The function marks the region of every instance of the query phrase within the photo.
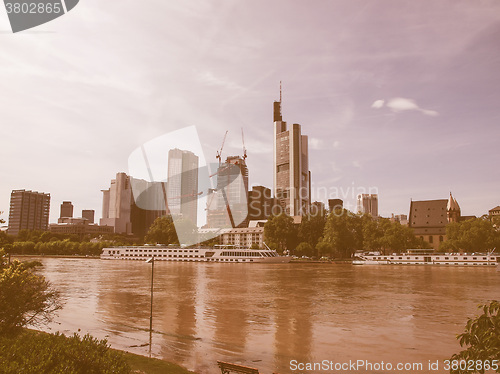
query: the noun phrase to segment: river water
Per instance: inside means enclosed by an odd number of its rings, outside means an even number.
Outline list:
[[[442,361],[461,349],[455,336],[463,331],[467,318],[477,314],[477,304],[500,297],[500,272],[490,269],[406,266],[362,266],[323,264],[238,264],[167,262],[155,262],[152,356],[172,361],[199,373],[220,373],[216,361],[221,360],[258,368],[261,373],[313,373],[392,372],[379,363],[423,364],[421,371],[417,366],[402,373],[422,372],[445,373]],[[43,267],[41,271],[63,295],[66,304],[57,317],[45,330],[52,331],[89,333],[100,338],[106,338],[112,347],[145,355],[149,354],[149,332],[151,264],[133,261],[86,259],[42,258]],[[344,370],[327,370],[318,366],[323,360],[340,364],[362,360],[367,364],[376,365],[369,368],[344,366]],[[316,370],[299,370],[301,364],[316,363]],[[436,370],[428,370],[428,364],[441,360]]]

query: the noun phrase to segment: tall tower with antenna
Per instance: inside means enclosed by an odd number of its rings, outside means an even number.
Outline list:
[[[273,109],[274,132],[273,173],[273,183],[274,195],[284,211],[291,216],[302,216],[309,212],[311,197],[311,176],[308,165],[308,137],[301,134],[301,125],[295,123],[287,130],[287,123],[283,121],[282,112],[282,86],[280,81],[280,100],[274,102]]]

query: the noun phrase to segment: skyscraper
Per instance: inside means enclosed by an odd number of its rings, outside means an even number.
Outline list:
[[[129,235],[144,236],[151,225],[156,218],[166,214],[165,201],[161,192],[161,184],[133,178],[124,173],[117,173],[115,179],[111,180],[110,188],[106,190],[102,190],[103,194],[103,200],[102,219],[99,221],[101,226],[105,225],[114,227],[114,232]]]
[[[263,186],[253,186],[251,191],[249,191],[248,216],[250,220],[267,220],[274,213],[280,212],[279,211],[276,199],[272,197],[271,189]]]
[[[357,198],[358,199],[357,203],[357,207],[358,213],[370,214],[374,218],[378,217],[378,194],[359,194]]]
[[[198,180],[198,168],[199,158],[194,153],[184,150],[176,149],[169,150],[168,159],[167,201],[170,212],[173,216],[178,216],[187,219],[196,225],[197,221]]]
[[[72,218],[73,216],[73,204],[69,201],[63,201],[63,202],[60,207],[60,218]]]
[[[94,219],[95,211],[93,210],[82,210],[82,218],[83,218],[87,219],[88,223],[92,224],[94,223]]]
[[[275,197],[288,215],[292,216],[305,215],[309,211],[311,196],[311,192],[310,181],[311,177],[308,165],[308,137],[301,134],[301,126],[298,124],[293,124],[287,131],[287,124],[282,120],[281,106],[282,102],[280,89],[280,102],[274,102],[273,110],[274,130],[274,169],[273,173],[274,191]]]
[[[217,173],[217,188],[208,196],[207,219],[207,226],[211,228],[225,228],[244,227],[248,226],[248,168],[244,157],[238,156],[229,156],[224,163],[219,166]]]
[[[8,231],[9,235],[17,235],[19,231],[24,229],[33,230],[40,230],[47,231],[48,227],[50,207],[50,194],[35,192],[37,191],[28,191],[24,190],[13,190],[11,194]]]
[[[132,234],[131,214],[132,196],[132,191],[130,183],[130,177],[124,173],[117,173],[115,179],[111,180],[110,188],[106,190],[102,190],[103,196],[102,218],[100,221],[100,225],[113,226],[115,233]]]

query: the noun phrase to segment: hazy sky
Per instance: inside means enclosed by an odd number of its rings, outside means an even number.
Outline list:
[[[126,172],[128,155],[143,143],[161,135],[191,125],[196,126],[208,161],[214,159],[225,132],[229,130],[223,156],[241,154],[241,126],[244,130],[251,184],[262,184],[272,188],[272,103],[279,98],[279,82],[283,80],[283,117],[289,124],[298,122],[309,139],[313,192],[323,189],[353,205],[353,195],[365,188],[378,188],[380,215],[408,214],[410,200],[447,198],[451,190],[466,215],[480,215],[500,204],[499,148],[500,126],[500,1],[417,0],[267,1],[130,1],[81,0],[75,9],[59,19],[26,32],[12,35],[6,12],[0,9],[0,80],[1,84],[0,187],[0,210],[7,219],[11,189],[27,189],[51,193],[51,223],[58,219],[60,202],[70,200],[75,206],[75,215],[80,217],[81,209],[95,209],[97,218],[101,215],[102,193],[118,171]],[[326,202],[327,195],[315,197]]]

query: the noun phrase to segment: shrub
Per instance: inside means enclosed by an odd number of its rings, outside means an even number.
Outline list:
[[[457,336],[462,347],[467,346],[467,348],[459,353],[452,356],[451,360],[471,362],[481,362],[483,365],[473,365],[473,370],[467,370],[457,367],[456,370],[451,370],[451,374],[474,373],[484,373],[484,363],[488,362],[490,366],[495,359],[496,361],[496,372],[500,374],[500,302],[493,300],[487,304],[479,306],[483,313],[475,318],[470,320],[466,323],[465,332]]]
[[[42,276],[34,274],[32,270],[35,264],[25,264],[15,261],[0,271],[0,334],[8,334],[15,333],[22,327],[29,325],[33,326],[50,321],[53,316],[53,312],[61,308],[59,293],[51,287],[50,283]]]
[[[48,334],[25,330],[16,337],[0,337],[0,372],[7,374],[27,373],[48,374],[129,374],[131,370],[121,353],[109,349],[106,340],[99,340],[87,334],[82,337],[76,334],[70,337],[59,334]]]

